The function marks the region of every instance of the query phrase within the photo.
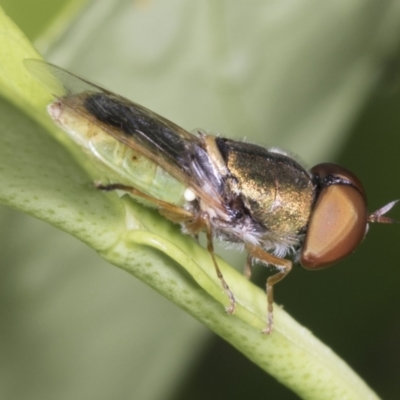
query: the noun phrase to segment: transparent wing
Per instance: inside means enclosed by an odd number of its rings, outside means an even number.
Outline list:
[[[58,98],[61,98],[65,96],[76,95],[88,91],[101,93],[105,90],[72,74],[61,68],[41,60],[35,59],[25,59],[23,62],[26,69],[54,96]]]
[[[64,105],[71,108],[83,118],[98,126],[117,140],[148,158],[195,192],[202,200],[214,208],[222,210],[219,187],[213,191],[213,182],[208,182],[206,193],[203,185],[198,178],[204,178],[205,174],[198,174],[193,166],[196,159],[203,158],[207,156],[200,145],[200,138],[191,134],[174,123],[143,107],[86,80],[78,77],[61,68],[43,61],[34,59],[26,59],[24,63],[29,72],[52,94]]]

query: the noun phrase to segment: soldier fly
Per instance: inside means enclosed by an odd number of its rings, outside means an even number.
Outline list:
[[[293,263],[299,263],[305,268],[314,270],[330,266],[353,252],[365,236],[370,222],[393,223],[393,219],[383,216],[396,204],[396,200],[371,214],[367,212],[366,194],[362,184],[354,174],[341,166],[331,163],[318,164],[309,171],[284,152],[201,132],[190,133],[166,119],[143,107],[74,75],[54,65],[38,60],[25,60],[26,67],[57,98],[47,107],[51,118],[90,154],[121,176],[118,182],[98,186],[102,191],[121,190],[152,204],[168,219],[181,225],[183,232],[191,235],[206,232],[207,247],[220,282],[229,299],[228,314],[235,313],[236,300],[220,270],[214,254],[213,238],[241,244],[248,253],[245,274],[250,277],[252,262],[275,266],[277,273],[269,277],[266,286],[268,319],[264,333],[271,333],[273,325],[273,287],[291,271]],[[150,162],[146,171],[137,171],[132,160],[142,156]],[[284,257],[291,256],[293,261]]]

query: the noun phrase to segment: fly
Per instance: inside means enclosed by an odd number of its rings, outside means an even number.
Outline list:
[[[90,154],[121,176],[118,182],[97,186],[104,191],[121,190],[150,203],[166,218],[181,225],[183,232],[191,235],[206,232],[207,248],[222,286],[229,299],[228,314],[235,313],[236,300],[220,270],[214,254],[213,237],[242,244],[247,252],[245,274],[250,277],[252,263],[257,262],[275,267],[278,271],[268,278],[266,286],[268,318],[264,333],[271,333],[273,325],[273,287],[291,271],[293,263],[299,263],[307,269],[320,269],[332,265],[353,252],[365,236],[370,222],[389,223],[395,222],[384,215],[395,205],[396,200],[368,215],[365,190],[356,176],[345,168],[332,163],[319,164],[308,171],[296,161],[283,152],[264,148],[257,145],[206,134],[202,131],[192,134],[166,119],[139,105],[76,76],[58,67],[39,60],[25,60],[26,67],[57,98],[47,108],[52,119]],[[139,157],[149,161],[144,174],[136,169],[137,163],[132,162]]]

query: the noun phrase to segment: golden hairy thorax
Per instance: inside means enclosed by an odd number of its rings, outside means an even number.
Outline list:
[[[294,160],[281,153],[273,152],[252,144],[227,140],[219,140],[219,147],[222,153],[231,176],[229,180],[230,190],[240,196],[246,208],[250,210],[252,218],[267,229],[279,235],[296,234],[306,227],[311,211],[314,200],[314,190],[311,178],[308,172]]]

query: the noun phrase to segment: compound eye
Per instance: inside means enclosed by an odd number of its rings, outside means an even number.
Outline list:
[[[359,180],[350,172],[345,169],[334,164],[320,164],[312,169],[311,173],[316,177],[320,185],[320,192],[311,216],[300,258],[301,265],[309,269],[319,269],[330,266],[353,252],[365,236],[368,216],[364,190]]]

